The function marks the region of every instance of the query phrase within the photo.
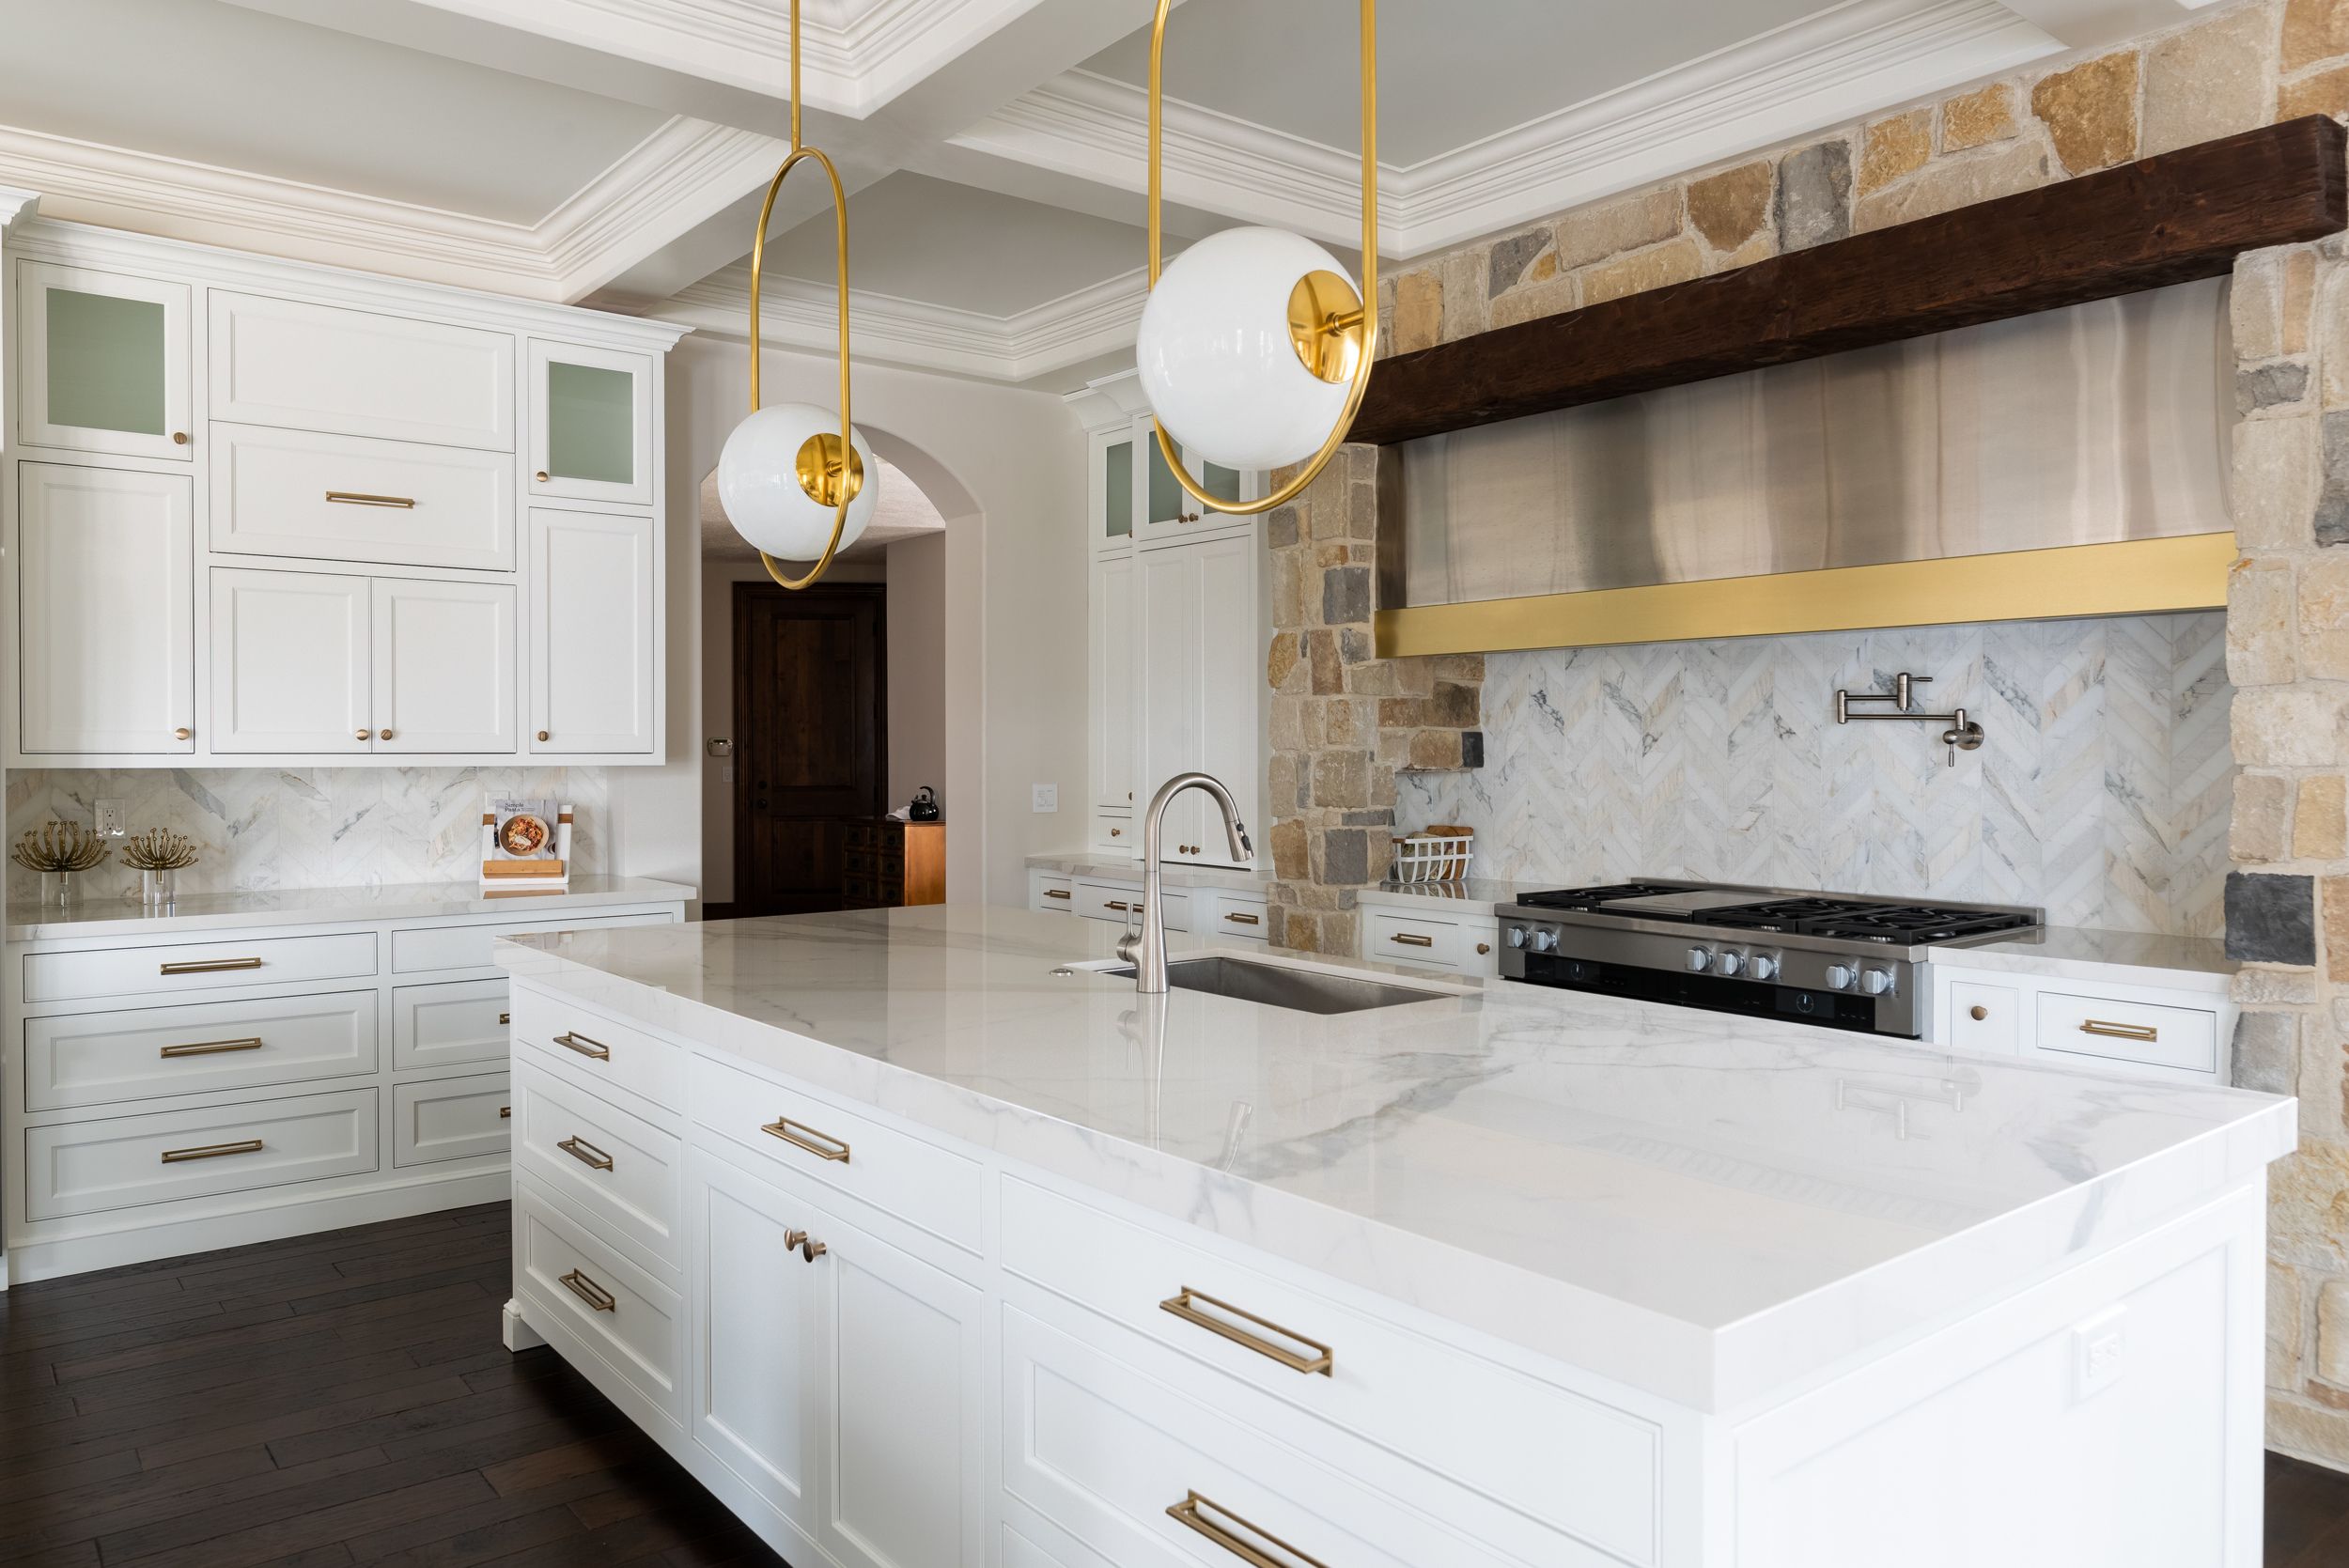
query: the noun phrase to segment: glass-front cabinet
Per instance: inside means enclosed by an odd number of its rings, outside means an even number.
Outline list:
[[[191,288],[185,284],[29,261],[20,266],[17,320],[20,342],[17,436],[23,445],[184,461],[192,460]]]
[[[654,357],[533,339],[530,349],[532,419],[532,494],[541,497],[634,505],[652,505],[651,418]]]
[[[1131,440],[1146,458],[1145,480],[1141,489],[1141,525],[1134,531],[1142,542],[1153,542],[1238,524],[1248,520],[1216,512],[1198,502],[1177,482],[1159,441],[1153,418],[1145,413],[1134,421]],[[1219,500],[1247,501],[1265,492],[1252,481],[1255,476],[1206,461],[1169,440],[1178,459],[1194,482]]]

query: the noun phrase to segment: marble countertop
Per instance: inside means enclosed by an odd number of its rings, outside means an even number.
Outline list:
[[[1492,916],[1497,906],[1515,902],[1522,893],[1558,886],[1557,882],[1522,882],[1472,877],[1459,880],[1412,883],[1386,882],[1360,893],[1357,899],[1361,904],[1406,907],[1439,904],[1452,912],[1470,915]]]
[[[1143,869],[1138,859],[1085,855],[1030,855],[1025,862],[1028,868],[1081,877],[1095,877],[1139,883]],[[1162,885],[1169,887],[1216,887],[1259,892],[1273,879],[1268,870],[1169,864],[1162,865]]]
[[[2225,994],[2239,965],[2226,955],[2223,940],[2075,927],[2048,927],[2030,938],[1946,950],[1937,955],[1936,962],[1952,968],[2012,971],[2078,980],[2113,980],[2113,970],[2125,970],[2127,982]]]
[[[1726,1409],[1987,1302],[2244,1181],[2295,1144],[2293,1102],[2245,1091],[2134,1080],[2015,1059],[1964,1056],[1780,1023],[1489,981],[1408,979],[1435,993],[1424,1002],[1330,1018],[1177,989],[1152,999],[1082,966],[1109,961],[1114,927],[1023,910],[950,906],[537,937],[499,944],[500,961],[520,977],[625,1015],[1541,1353],[1703,1409]],[[1172,934],[1175,949],[1220,946]]]
[[[564,893],[509,893],[488,898],[472,880],[346,888],[284,889],[182,894],[165,911],[147,912],[134,901],[102,897],[82,900],[64,909],[38,904],[11,904],[6,910],[6,939],[12,942],[103,936],[140,936],[210,929],[248,928],[351,921],[381,921],[495,913],[524,920],[537,908],[574,909],[597,906],[692,900],[696,894],[691,886],[652,879],[582,875]]]

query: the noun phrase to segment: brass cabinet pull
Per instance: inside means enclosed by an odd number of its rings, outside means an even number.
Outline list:
[[[502,1012],[498,1015],[497,1023],[501,1026],[510,1025],[510,1014],[506,1012]]]
[[[187,432],[181,431],[173,431],[171,438],[174,444],[183,446],[189,444],[190,438]]]
[[[583,1139],[574,1135],[557,1142],[556,1147],[594,1169],[607,1171],[614,1169],[613,1157]]]
[[[554,1043],[583,1056],[598,1060],[608,1060],[611,1055],[610,1048],[588,1037],[568,1032],[552,1037]]]
[[[234,1142],[176,1150],[165,1150],[161,1153],[161,1162],[165,1164],[257,1152],[260,1152],[265,1146],[260,1139],[250,1139]]]
[[[2079,1024],[2079,1032],[2088,1034],[2148,1043],[2155,1042],[2158,1038],[2158,1031],[2156,1027],[2108,1022],[2091,1018]]]
[[[196,961],[166,962],[159,965],[159,974],[163,976],[191,975],[260,969],[263,965],[263,959],[255,957]]]
[[[1068,900],[1072,898],[1072,894],[1068,890],[1061,889],[1049,889],[1044,891],[1044,896],[1050,899]]]
[[[1159,1303],[1161,1310],[1227,1339],[1301,1374],[1333,1375],[1334,1349],[1227,1302],[1185,1286],[1175,1296]],[[1194,1303],[1202,1303],[1313,1349],[1316,1354],[1307,1358],[1226,1321],[1201,1312]]]
[[[1423,935],[1408,933],[1397,933],[1391,936],[1391,941],[1399,944],[1431,949],[1435,942],[1432,938]]]
[[[543,742],[551,741],[551,734],[548,730],[542,729],[537,732],[536,736],[537,741]]]
[[[785,1246],[786,1250],[797,1249],[801,1250],[803,1260],[812,1263],[816,1258],[828,1252],[828,1244],[811,1239],[804,1230],[790,1229],[786,1232]]]
[[[413,498],[350,492],[326,491],[325,501],[332,504],[343,504],[368,506],[412,509],[417,505]]]
[[[1229,922],[1250,925],[1261,924],[1261,917],[1254,914],[1236,912],[1225,912],[1224,919]]]
[[[500,1119],[510,1119],[511,1115],[511,1106],[501,1106],[499,1112]]]
[[[1112,828],[1110,831],[1110,836],[1113,838],[1122,836],[1122,829],[1116,828]]]
[[[599,1312],[615,1312],[617,1298],[575,1268],[560,1277],[561,1282],[594,1310]]]
[[[850,1162],[850,1144],[786,1117],[779,1116],[775,1123],[763,1125],[760,1130],[829,1161],[847,1163]]]
[[[388,727],[379,730],[379,738],[388,740],[394,737],[394,731]]]
[[[355,730],[355,738],[364,741],[369,737],[369,731],[363,727]]]
[[[1488,955],[1491,950],[1489,943],[1480,941],[1475,946],[1475,952],[1480,955]]]
[[[1969,1017],[1975,1021],[1984,1021],[1988,1017],[1988,1009],[1983,1005],[1977,1004],[1970,1007],[1968,1011]]]
[[[1319,1560],[1192,1490],[1184,1500],[1165,1510],[1170,1517],[1211,1541],[1253,1568],[1295,1568],[1298,1563],[1310,1568],[1328,1568]],[[1234,1527],[1272,1545],[1292,1560],[1284,1563],[1236,1534]],[[1211,1512],[1221,1518],[1209,1518],[1204,1511]]]
[[[191,1043],[162,1047],[158,1056],[166,1059],[199,1056],[260,1049],[265,1042],[259,1037],[241,1038]]]
[[[535,473],[535,480],[539,483],[547,483],[551,476],[547,471],[541,470]]]
[[[182,726],[174,729],[174,737],[179,740],[189,740],[193,738],[193,730],[188,727]]]

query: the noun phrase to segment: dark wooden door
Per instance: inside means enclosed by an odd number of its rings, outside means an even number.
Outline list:
[[[736,909],[742,917],[839,909],[843,843],[848,824],[879,817],[886,812],[885,619],[883,590],[879,584],[827,584],[795,593],[766,583],[736,583],[733,619],[736,727]]]

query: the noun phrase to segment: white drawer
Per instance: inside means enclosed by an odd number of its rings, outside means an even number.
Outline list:
[[[1458,921],[1425,918],[1374,905],[1364,909],[1362,957],[1371,961],[1455,970],[1476,970],[1486,956],[1473,953],[1477,936]]]
[[[516,1060],[515,1157],[521,1167],[568,1202],[603,1234],[630,1240],[670,1265],[677,1262],[680,1140],[556,1077],[532,1049],[524,1049]]]
[[[822,1182],[909,1224],[975,1254],[984,1241],[983,1168],[975,1161],[707,1057],[695,1057],[692,1063],[693,1118],[702,1125],[788,1170]]]
[[[1219,892],[1214,897],[1214,918],[1210,934],[1232,939],[1262,941],[1267,939],[1267,906],[1264,898]]]
[[[514,1258],[516,1285],[533,1325],[561,1324],[579,1336],[610,1369],[673,1418],[679,1412],[677,1378],[680,1357],[680,1298],[641,1268],[630,1263],[574,1222],[529,1177],[519,1176],[514,1187]]]
[[[537,992],[519,991],[512,998],[513,1038],[543,1048],[551,1065],[568,1079],[626,1104],[635,1095],[672,1111],[683,1108],[684,1052],[677,1046],[624,1023]]]
[[[366,990],[30,1017],[24,1019],[25,1107],[38,1110],[318,1079],[378,1070],[377,993]]]
[[[1005,1179],[1002,1215],[1003,1267],[1199,1363],[1204,1363],[1293,1408],[1368,1439],[1539,1523],[1640,1562],[1653,1559],[1660,1435],[1644,1420],[1455,1349],[1017,1179]],[[1201,1316],[1249,1338],[1237,1341],[1198,1321]],[[1473,1423],[1457,1419],[1465,1409],[1480,1413]],[[1326,1353],[1330,1371],[1311,1370]]]
[[[1137,886],[1078,880],[1072,885],[1074,911],[1085,917],[1120,924],[1138,923],[1142,895]],[[1164,929],[1177,931],[1190,930],[1190,898],[1186,892],[1164,890]]]
[[[393,1086],[393,1163],[397,1168],[488,1156],[505,1156],[509,1152],[510,1102],[507,1074],[502,1072],[454,1079],[401,1082]]]
[[[509,1052],[509,983],[502,978],[398,986],[392,991],[394,1066],[403,1070],[479,1062],[505,1062]]]
[[[379,1164],[377,1091],[368,1088],[212,1108],[27,1127],[23,1133],[26,1217],[43,1219],[374,1172]]]
[[[378,972],[376,936],[371,932],[352,933],[26,955],[23,991],[28,1002],[84,997],[112,997],[133,993],[172,993],[368,976]]]
[[[213,423],[210,431],[210,549],[220,552],[510,571],[516,567],[517,493],[512,455],[313,432]]]
[[[210,418],[215,420],[512,452],[515,448],[515,340],[510,334],[378,313],[214,290],[210,305]]]
[[[1986,1053],[2011,1055],[2019,1053],[2024,1027],[2024,1004],[2022,995],[2015,988],[1970,981],[1954,981],[1950,984],[1949,1047]]]
[[[2047,991],[2038,997],[2037,1041],[2041,1050],[2070,1056],[2094,1057],[2199,1073],[2217,1071],[2217,1017],[2216,1012]]]
[[[393,930],[391,934],[391,970],[397,973],[486,968],[494,964],[493,946],[499,939],[529,934],[672,923],[672,917],[667,912],[611,917],[566,917],[553,914],[543,920],[466,924]]]
[[[1096,849],[1123,854],[1137,854],[1142,831],[1129,812],[1095,811],[1091,815],[1090,846]]]
[[[1073,892],[1070,878],[1064,876],[1040,876],[1032,882],[1033,908],[1042,912],[1073,912]]]
[[[1212,1405],[1213,1389],[1169,1387],[1011,1307],[1003,1312],[1003,1467],[1006,1491],[1121,1568],[1201,1568],[1211,1563],[1314,1561],[1334,1568],[1499,1568],[1504,1560],[1324,1464],[1228,1421]],[[1185,1525],[1171,1512],[1195,1498],[1203,1503],[1203,1519],[1255,1557]],[[1568,1560],[1596,1566],[1606,1560],[1588,1552]]]

